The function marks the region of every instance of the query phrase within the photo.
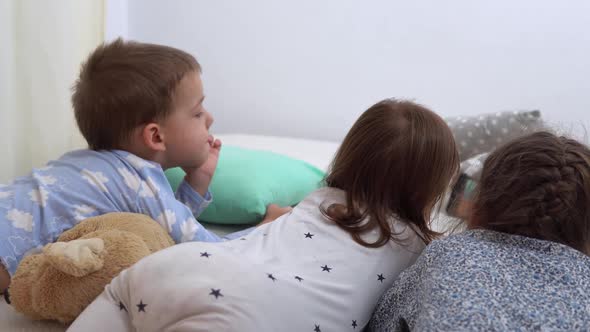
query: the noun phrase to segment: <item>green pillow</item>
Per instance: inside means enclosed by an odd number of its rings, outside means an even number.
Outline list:
[[[324,172],[305,162],[267,151],[253,150],[230,146],[222,146],[219,162],[210,186],[210,190],[213,196],[213,201],[205,211],[198,217],[199,221],[222,224],[250,224],[260,222],[264,217],[267,205],[273,203],[283,206],[292,206],[298,203],[311,192],[320,187],[324,176]],[[166,170],[166,175],[174,191],[178,188],[185,175],[184,171],[178,167]]]

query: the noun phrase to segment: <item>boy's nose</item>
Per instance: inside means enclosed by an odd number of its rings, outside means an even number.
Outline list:
[[[207,117],[206,122],[206,126],[208,130],[212,124],[213,124],[214,120],[213,116],[207,111],[206,110]]]

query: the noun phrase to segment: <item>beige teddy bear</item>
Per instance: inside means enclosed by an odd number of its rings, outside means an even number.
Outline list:
[[[34,319],[56,320],[65,323],[70,323],[98,296],[112,279],[122,271],[149,254],[173,245],[173,241],[167,233],[157,222],[145,215],[128,213],[113,213],[86,219],[60,236],[58,242],[46,245],[40,253],[27,256],[20,264],[12,280],[9,290],[11,304],[18,311]]]

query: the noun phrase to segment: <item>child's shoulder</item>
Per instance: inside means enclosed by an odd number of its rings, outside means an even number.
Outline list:
[[[101,150],[95,151],[97,150],[83,149],[79,149],[77,150],[73,150],[65,153],[58,159],[55,161],[74,160],[97,159],[102,159],[117,158],[115,150]]]
[[[167,181],[162,167],[157,163],[142,159],[129,152],[121,150],[92,150],[86,149],[68,152],[56,161],[49,163],[47,167],[33,171],[33,177],[37,179],[51,177],[71,184],[78,183],[84,184],[89,183],[98,187],[103,192],[128,188],[135,192],[142,188],[146,182],[151,186],[161,187]]]
[[[146,169],[161,170],[161,166],[155,162],[143,159],[127,151],[121,150],[96,150],[82,149],[69,152],[65,154],[56,161],[59,162],[75,162],[81,165],[94,165],[95,167],[101,164],[107,164],[113,166],[131,168],[138,170]]]
[[[470,250],[470,248],[478,248],[482,245],[481,237],[488,231],[480,230],[467,230],[462,232],[442,237],[431,242],[426,248],[428,253],[439,255],[454,255],[455,252],[462,252]]]
[[[79,180],[95,182],[96,178],[105,183],[117,179],[123,179],[134,183],[143,180],[157,180],[159,182],[165,181],[165,175],[160,165],[140,158],[126,151],[118,150],[103,150],[97,151],[86,149],[67,152],[59,158],[48,163],[44,167],[33,169],[28,178],[28,182],[34,182],[40,179],[50,179],[52,183],[58,181],[52,179],[60,179],[65,182],[72,183]]]

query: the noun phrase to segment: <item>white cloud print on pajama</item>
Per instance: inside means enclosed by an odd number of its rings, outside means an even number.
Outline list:
[[[34,169],[29,176],[19,178],[7,185],[0,185],[0,260],[13,275],[18,263],[28,251],[56,240],[59,235],[86,218],[113,212],[134,212],[148,215],[161,224],[176,242],[195,241],[217,242],[226,240],[203,228],[194,217],[193,212],[198,215],[206,208],[211,198],[210,193],[203,198],[185,182],[181,184],[177,192],[172,192],[162,169],[158,164],[145,160],[123,151],[102,151],[81,150],[68,153],[44,168]],[[17,238],[24,240],[11,243],[7,240]],[[199,208],[192,212],[187,206]],[[226,238],[233,238],[231,234]]]

